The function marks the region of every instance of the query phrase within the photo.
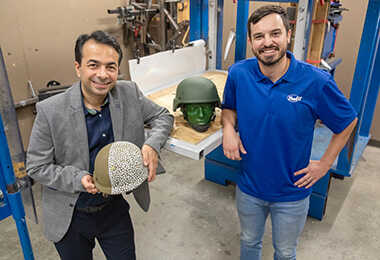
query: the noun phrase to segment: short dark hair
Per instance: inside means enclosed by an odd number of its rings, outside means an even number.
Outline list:
[[[106,32],[99,30],[93,32],[89,35],[87,34],[83,34],[78,37],[76,41],[75,48],[75,61],[81,64],[83,46],[87,41],[92,39],[99,43],[111,46],[113,48],[114,48],[119,55],[118,63],[120,67],[120,65],[123,55],[122,50],[118,42],[115,37],[112,36]]]
[[[289,31],[290,27],[289,20],[286,10],[280,6],[276,5],[267,5],[262,7],[261,7],[254,11],[250,16],[248,20],[247,26],[248,28],[248,35],[250,39],[251,37],[251,31],[250,24],[256,24],[264,17],[271,14],[279,14],[287,31]]]

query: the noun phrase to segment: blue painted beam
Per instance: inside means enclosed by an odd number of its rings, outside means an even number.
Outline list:
[[[350,96],[350,101],[358,113],[360,118],[362,116],[363,108],[365,103],[368,90],[373,71],[375,54],[378,47],[379,18],[380,6],[380,0],[369,0],[366,17],[361,40],[360,47],[356,64],[355,71]]]
[[[26,225],[24,208],[22,202],[20,191],[17,191],[12,193],[8,193],[6,188],[4,191],[2,187],[14,187],[16,181],[13,170],[13,166],[4,129],[2,119],[0,114],[0,176],[0,182],[5,182],[1,184],[3,192],[5,194],[4,198],[7,197],[8,201],[7,206],[10,209],[6,210],[4,206],[3,209],[0,213],[1,213],[3,217],[8,213],[5,211],[10,211],[15,221],[17,228],[21,245],[25,260],[34,260],[34,258],[28,231]]]
[[[208,21],[209,15],[208,0],[202,0],[202,4],[201,27],[202,31],[201,32],[201,38],[205,40],[207,44],[208,40],[208,28],[209,26]]]
[[[235,56],[235,62],[242,60],[246,58],[247,38],[247,24],[249,13],[249,1],[239,0],[238,0],[237,5],[237,12],[236,31],[236,35]]]
[[[374,97],[369,97],[370,86],[373,82],[372,92],[377,92],[379,87],[379,81],[371,81],[378,79],[378,75],[374,76],[374,72],[378,72],[378,67],[375,71],[375,61],[377,54],[379,43],[380,10],[380,0],[369,0],[360,46],[350,95],[350,102],[358,113],[358,120],[353,147],[345,146],[339,156],[337,167],[337,171],[342,172],[350,172],[351,169],[352,157],[351,151],[355,151],[355,146],[360,136],[362,126],[368,127],[365,130],[369,129],[372,118],[369,118],[369,114],[372,114],[375,104]],[[369,104],[367,106],[366,104],[368,100]]]
[[[224,0],[218,0],[217,3],[218,8],[217,27],[217,38],[216,57],[216,69],[222,69],[222,65],[223,41],[223,22],[224,4]]]
[[[201,28],[202,20],[202,0],[191,0],[190,3],[190,28],[189,37],[190,41],[201,39],[202,27]]]
[[[5,133],[1,117],[1,114],[0,116],[0,167],[0,172],[2,173],[2,177],[0,181],[4,181],[5,186],[6,185],[11,185],[15,183],[16,181],[13,171],[13,166],[9,152],[8,145],[6,137],[6,133]]]
[[[359,134],[361,136],[369,136],[369,134],[373,118],[379,91],[380,85],[380,52],[379,43],[380,39],[379,32],[379,27],[378,25],[377,36],[378,34],[377,43],[377,52],[373,69],[372,77],[370,83],[367,97],[367,101],[365,105],[363,114],[362,123]]]
[[[20,190],[19,192],[8,194],[9,203],[15,223],[16,224],[20,242],[25,260],[34,260],[34,257],[30,239],[26,223],[25,217],[25,213],[23,205]]]

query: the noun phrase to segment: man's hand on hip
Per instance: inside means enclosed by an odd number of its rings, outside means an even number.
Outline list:
[[[95,186],[92,176],[88,174],[82,177],[81,182],[83,186],[86,190],[88,193],[95,194],[98,192],[99,192],[97,188]]]
[[[232,160],[241,160],[240,152],[244,154],[246,154],[247,153],[243,145],[239,136],[236,132],[232,127],[228,127],[223,129],[223,147],[224,155],[228,158]]]
[[[158,155],[156,151],[151,147],[148,145],[144,144],[141,150],[143,158],[144,166],[148,167],[149,171],[148,182],[149,180],[149,182],[154,180],[156,175],[156,171],[158,166]]]
[[[311,187],[320,179],[327,173],[330,168],[329,166],[322,162],[321,161],[311,160],[309,164],[306,168],[300,170],[294,173],[295,176],[302,174],[304,174],[304,176],[297,181],[294,185],[298,186],[299,188],[304,187],[307,189]]]

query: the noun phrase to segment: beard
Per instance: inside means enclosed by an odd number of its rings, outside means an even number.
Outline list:
[[[272,46],[262,48],[256,51],[256,50],[252,48],[252,52],[261,63],[266,66],[272,66],[276,64],[285,56],[286,52],[286,48],[280,48],[276,46],[272,45]],[[280,51],[279,54],[279,55],[276,59],[275,56],[269,57],[266,58],[268,59],[263,58],[260,54],[261,54],[268,49],[275,49],[276,51]]]

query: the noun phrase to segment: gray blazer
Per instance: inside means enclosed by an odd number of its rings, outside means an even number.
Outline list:
[[[27,172],[30,177],[43,185],[42,198],[43,221],[44,231],[47,238],[55,243],[61,240],[67,231],[70,224],[75,204],[81,191],[85,191],[81,183],[81,178],[89,172],[89,153],[87,132],[79,81],[65,92],[44,100],[36,105],[37,115],[33,127],[27,154]],[[130,141],[141,148],[143,144],[147,144],[159,152],[161,147],[165,144],[173,125],[173,117],[166,109],[155,104],[144,96],[135,83],[127,81],[118,81],[115,87],[109,92],[110,110],[115,141]],[[151,129],[149,137],[145,140],[144,131],[144,125],[149,125]]]

